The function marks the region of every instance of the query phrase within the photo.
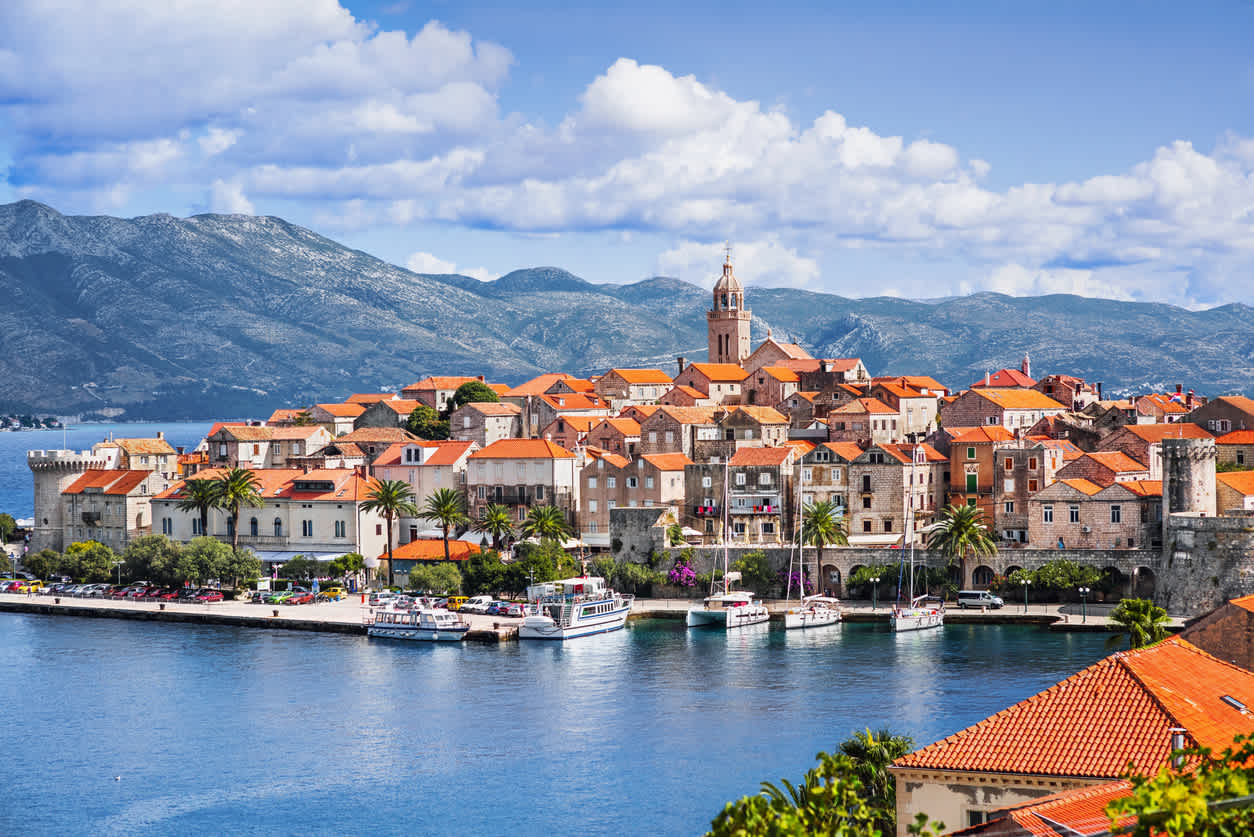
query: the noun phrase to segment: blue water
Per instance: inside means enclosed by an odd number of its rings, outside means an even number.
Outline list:
[[[167,440],[174,448],[181,446],[190,451],[202,440],[212,425],[208,422],[167,422],[162,423],[96,424],[69,426],[63,434],[62,429],[13,432],[0,432],[0,512],[7,512],[17,519],[24,519],[33,517],[33,483],[26,457],[27,450],[67,449],[78,451],[90,449],[92,445],[105,439],[112,433],[113,437],[130,438],[155,437],[157,431],[164,431]]]
[[[0,614],[0,706],[5,707],[4,790],[0,834],[381,834],[699,834],[727,800],[757,791],[760,780],[801,777],[820,749],[830,749],[856,729],[887,726],[927,744],[1040,690],[1103,656],[1101,634],[1053,634],[1029,627],[953,625],[940,631],[895,635],[875,626],[849,624],[802,633],[754,627],[726,633],[687,630],[675,621],[635,623],[625,631],[562,644],[531,642],[496,646],[401,643],[337,635]]]

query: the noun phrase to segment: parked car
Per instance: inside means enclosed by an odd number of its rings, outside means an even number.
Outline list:
[[[467,613],[482,614],[487,612],[488,607],[492,604],[493,600],[492,596],[483,595],[470,598],[462,604],[460,609]]]
[[[510,603],[505,611],[502,615],[509,617],[523,617],[525,614],[524,606],[520,603]]]
[[[509,602],[499,601],[493,601],[488,607],[486,613],[489,615],[504,615],[504,611],[508,608]]]
[[[337,601],[346,597],[347,594],[342,587],[337,586],[333,586],[320,590],[319,596],[324,600],[331,601]]]
[[[389,600],[398,595],[392,591],[384,590],[382,591],[377,591],[371,594],[368,601],[370,607],[375,607],[386,606]]]
[[[150,601],[159,600],[167,591],[161,587],[152,586],[147,589],[143,597],[146,600]]]
[[[315,594],[309,591],[295,592],[284,601],[284,604],[292,605],[309,604],[315,602]]]
[[[468,599],[468,597],[462,596],[450,596],[446,601],[446,608],[451,611],[455,611],[460,609]]]
[[[189,587],[180,588],[178,600],[183,601],[195,601],[199,592],[199,588]]]
[[[171,589],[164,591],[159,598],[165,601],[171,601],[179,599],[181,595],[181,590],[178,588],[171,588]]]
[[[220,602],[224,600],[223,594],[217,590],[203,589],[196,594],[195,601],[206,603],[213,602]]]

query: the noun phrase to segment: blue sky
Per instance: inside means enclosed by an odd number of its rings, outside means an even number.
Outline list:
[[[717,272],[723,240],[733,241],[739,275],[750,284],[789,285],[855,296],[890,294],[921,298],[990,290],[1018,294],[1063,292],[1203,307],[1250,298],[1254,246],[1254,3],[660,3],[631,4],[350,2],[330,0],[191,0],[181,3],[9,1],[0,8],[0,202],[31,196],[67,213],[236,212],[279,215],[404,266],[491,278],[520,267],[558,264],[592,281],[629,282],[660,273],[708,284]]]

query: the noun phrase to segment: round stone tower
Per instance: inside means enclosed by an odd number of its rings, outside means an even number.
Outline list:
[[[1216,449],[1214,439],[1174,438],[1167,437],[1162,440],[1162,466],[1163,522],[1165,528],[1172,513],[1200,513],[1214,518],[1216,512]]]
[[[108,452],[60,450],[29,450],[27,454],[27,463],[32,473],[34,492],[34,523],[30,547],[32,552],[44,549],[64,550],[63,540],[65,523],[60,493],[89,469],[117,468],[116,454],[111,457]]]

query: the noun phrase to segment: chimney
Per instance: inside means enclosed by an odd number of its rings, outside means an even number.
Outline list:
[[[1187,409],[1192,410],[1194,406],[1194,390],[1189,390],[1186,395],[1185,401],[1185,405]]]
[[[159,440],[164,440],[164,431],[163,431],[158,430],[156,434],[156,438]]]
[[[1031,378],[1031,371],[1029,354],[1026,350],[1022,361],[1021,372],[1027,377]]]
[[[478,375],[477,377],[476,375],[476,380],[480,382],[485,382],[485,376],[483,375]]]
[[[677,356],[676,361],[677,359],[678,372],[682,373],[685,367],[685,356]]]
[[[1103,383],[1099,381],[1095,383],[1096,394],[1098,401],[1103,400]]]
[[[991,376],[990,372],[986,370],[984,385],[987,387],[991,386]]]
[[[1175,390],[1177,394],[1182,394],[1183,390],[1182,384],[1176,384],[1176,388]]]

